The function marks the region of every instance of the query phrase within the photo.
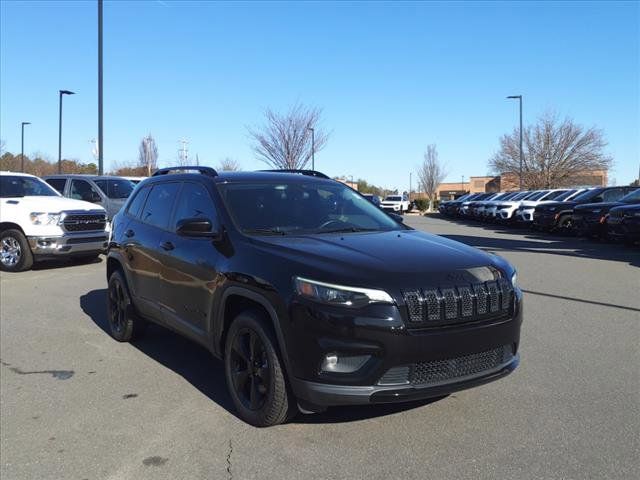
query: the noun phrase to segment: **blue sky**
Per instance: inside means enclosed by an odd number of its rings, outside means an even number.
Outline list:
[[[506,95],[523,93],[525,124],[549,109],[572,117],[579,123],[604,129],[616,164],[610,176],[619,184],[628,183],[637,176],[640,153],[639,4],[610,2],[376,3],[285,2],[211,3],[162,1],[104,2],[105,166],[136,160],[139,141],[149,131],[157,138],[161,165],[174,164],[182,137],[188,139],[190,156],[198,155],[202,163],[216,165],[225,155],[237,159],[246,170],[265,167],[252,154],[246,127],[261,124],[263,109],[285,110],[296,101],[323,108],[323,126],[332,133],[327,147],[316,155],[316,168],[330,175],[352,175],[383,186],[407,190],[409,173],[415,170],[427,145],[435,142],[453,182],[463,176],[487,174],[487,160],[498,147],[498,137],[516,126],[518,104],[505,100]],[[35,2],[1,1],[0,12],[0,135],[9,151],[20,152],[20,121],[32,121],[26,132],[26,153],[41,152],[57,159],[57,91],[64,88],[78,92],[64,102],[63,156],[92,162],[90,139],[97,137],[97,2]]]

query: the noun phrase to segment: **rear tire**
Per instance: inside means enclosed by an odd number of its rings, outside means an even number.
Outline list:
[[[141,336],[146,326],[146,322],[135,315],[134,309],[126,281],[121,271],[117,270],[111,274],[108,284],[107,313],[110,332],[114,339],[120,342],[128,342]]]
[[[28,270],[33,266],[33,255],[27,240],[23,233],[19,230],[15,229],[9,229],[0,232],[0,267],[1,271],[16,272]]]
[[[296,412],[296,401],[289,390],[277,349],[277,342],[270,326],[259,311],[250,310],[241,313],[233,320],[226,338],[224,360],[225,374],[229,392],[240,418],[246,422],[257,427],[267,427],[283,423]]]

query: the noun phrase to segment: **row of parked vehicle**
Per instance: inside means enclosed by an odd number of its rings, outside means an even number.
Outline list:
[[[440,203],[439,212],[445,216],[467,218],[480,221],[525,226],[537,230],[623,241],[627,243],[634,243],[640,241],[640,188],[632,186],[551,189],[524,191],[468,194],[455,200]]]

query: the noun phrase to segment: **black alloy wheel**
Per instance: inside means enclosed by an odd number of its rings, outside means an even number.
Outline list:
[[[265,346],[257,333],[248,328],[243,328],[236,335],[232,344],[230,369],[233,386],[236,394],[244,406],[249,410],[256,411],[263,407],[270,389],[270,369]]]

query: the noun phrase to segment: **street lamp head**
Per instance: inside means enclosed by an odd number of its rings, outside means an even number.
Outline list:
[[[307,127],[307,129],[313,132],[314,131],[314,127]]]
[[[513,96],[508,96],[505,98],[510,99],[521,99],[522,97],[522,95],[511,95]]]
[[[75,94],[75,92],[67,90],[59,90],[60,94],[63,95],[71,95]]]
[[[25,125],[29,125],[32,123],[30,122],[22,122],[20,123],[24,126]]]

